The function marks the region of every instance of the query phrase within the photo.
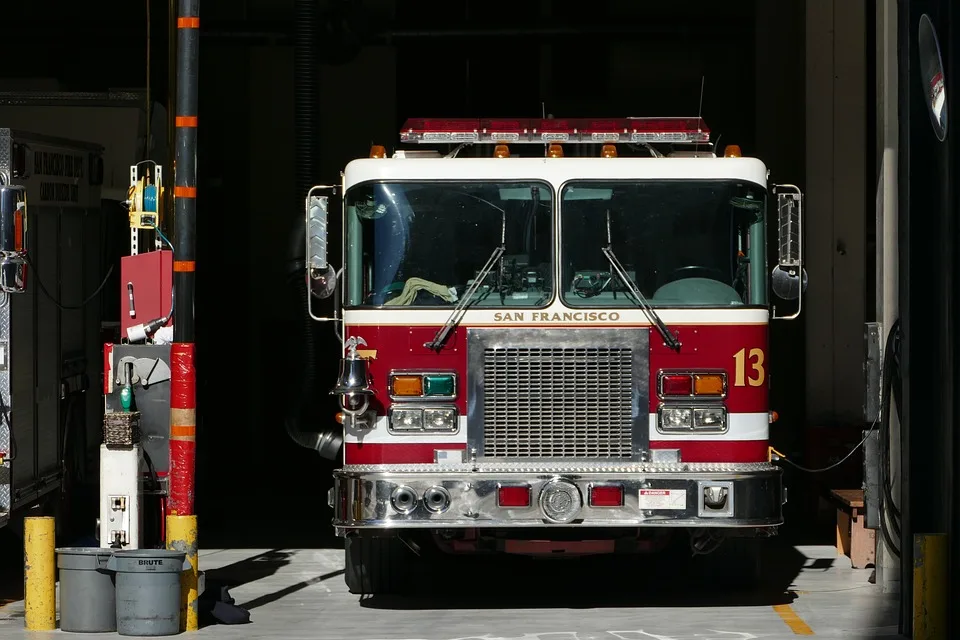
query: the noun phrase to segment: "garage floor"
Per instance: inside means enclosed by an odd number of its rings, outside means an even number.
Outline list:
[[[343,580],[342,549],[206,550],[201,553],[201,568],[207,573],[208,587],[226,585],[235,602],[250,611],[251,623],[244,626],[205,626],[196,636],[207,638],[260,638],[330,640],[709,640],[788,639],[803,635],[847,639],[897,637],[897,595],[880,593],[869,581],[872,570],[851,570],[849,559],[837,557],[834,547],[792,547],[779,542],[768,547],[769,580],[762,592],[740,595],[711,592],[710,585],[684,586],[680,576],[665,575],[661,568],[642,576],[642,564],[597,564],[592,561],[546,562],[536,567],[510,558],[502,570],[488,563],[442,566],[444,595],[400,598],[380,596],[362,598],[348,593]],[[23,602],[17,601],[0,608],[0,636],[6,640],[63,637],[63,633],[28,633],[23,630]],[[83,634],[85,638],[118,637]]]

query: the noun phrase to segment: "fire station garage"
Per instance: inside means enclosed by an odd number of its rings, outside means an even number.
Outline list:
[[[0,637],[11,640],[62,634],[354,640],[640,640],[960,637],[957,602],[960,425],[957,285],[960,281],[957,135],[952,126],[960,13],[950,0],[691,0],[687,3],[464,0],[152,0],[62,4],[39,0],[3,7],[8,62],[0,74]]]

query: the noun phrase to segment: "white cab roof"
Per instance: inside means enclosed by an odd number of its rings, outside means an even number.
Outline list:
[[[579,179],[614,180],[637,179],[729,179],[750,182],[766,188],[768,171],[763,162],[755,158],[679,158],[662,157],[622,158],[455,158],[362,158],[350,162],[344,170],[344,187],[348,189],[355,184],[373,181],[428,180],[545,180],[558,188],[567,181]]]

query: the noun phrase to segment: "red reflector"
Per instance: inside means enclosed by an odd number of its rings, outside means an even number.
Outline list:
[[[498,502],[500,507],[528,507],[530,504],[530,489],[526,486],[503,486],[498,488]]]
[[[606,486],[595,486],[590,489],[590,505],[594,507],[618,507],[623,505],[623,490],[621,486],[617,485],[610,485]]]
[[[660,391],[663,396],[691,396],[693,391],[693,386],[692,376],[688,375],[666,375],[661,378],[661,387]]]

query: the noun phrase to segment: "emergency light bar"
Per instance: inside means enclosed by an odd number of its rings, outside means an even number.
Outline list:
[[[433,119],[425,118],[407,119],[400,133],[401,142],[425,144],[448,143],[503,144],[531,143],[535,144],[566,143],[592,144],[633,142],[638,143],[672,142],[709,143],[710,131],[701,117],[686,118],[558,119]]]

